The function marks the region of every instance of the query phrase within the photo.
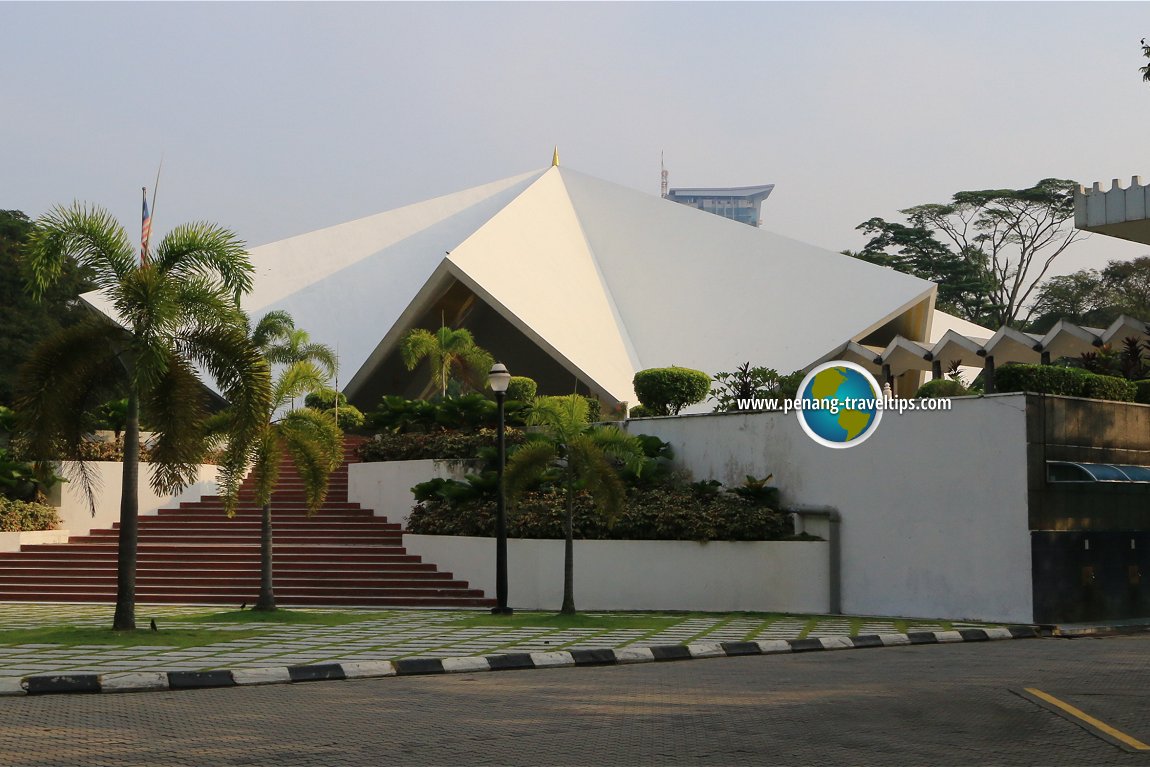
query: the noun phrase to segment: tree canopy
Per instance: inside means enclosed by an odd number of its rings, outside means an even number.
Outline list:
[[[23,251],[32,229],[32,222],[23,212],[16,210],[0,210],[0,405],[10,405],[14,402],[18,370],[36,345],[62,328],[77,323],[87,312],[78,303],[75,297],[91,288],[82,271],[73,261],[64,265],[59,280],[46,291],[41,301],[34,300],[26,288],[27,272]]]
[[[1035,332],[1045,332],[1060,319],[1091,327],[1105,327],[1123,314],[1145,321],[1150,321],[1150,256],[1144,256],[1128,261],[1111,260],[1102,270],[1088,269],[1050,278],[1038,290],[1034,308],[1034,318],[1029,329]]]
[[[1026,189],[988,189],[956,192],[949,203],[920,205],[900,211],[910,225],[873,218],[856,227],[873,237],[861,251],[844,253],[940,283],[938,307],[973,322],[994,326],[1025,324],[1034,308],[1031,304],[1036,289],[1056,258],[1084,235],[1072,226],[1075,181],[1047,178]]]

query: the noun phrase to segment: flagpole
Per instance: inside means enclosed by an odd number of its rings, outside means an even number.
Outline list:
[[[153,190],[153,195],[151,209],[152,215],[154,216],[156,205],[156,197],[158,193],[158,188],[161,171],[162,171],[163,155],[161,155],[161,159],[158,168],[155,182]]]

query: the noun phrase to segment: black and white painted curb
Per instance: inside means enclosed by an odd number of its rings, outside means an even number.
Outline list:
[[[780,654],[930,644],[973,642],[1038,637],[1041,633],[1031,625],[995,628],[886,634],[851,637],[841,636],[802,639],[719,642],[698,642],[693,644],[611,649],[591,649],[451,658],[408,658],[391,661],[348,662],[286,667],[248,668],[226,670],[43,675],[0,679],[0,695],[36,695],[74,693],[109,693],[196,689],[314,681],[417,675],[613,665],[720,657]]]

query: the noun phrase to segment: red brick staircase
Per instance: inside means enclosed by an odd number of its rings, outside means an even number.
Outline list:
[[[274,581],[277,604],[394,607],[492,607],[496,601],[404,549],[400,527],[348,500],[348,460],[354,461],[357,444],[348,439],[344,465],[332,475],[326,503],[312,518],[307,516],[301,479],[286,462],[272,499]],[[140,518],[136,600],[142,603],[253,604],[258,594],[260,513],[250,479],[241,488],[239,509],[233,518],[226,518],[219,496],[209,496]],[[66,544],[24,545],[19,552],[0,553],[0,601],[73,602],[111,602],[115,600],[118,522],[113,529],[95,530],[84,536],[72,536]]]

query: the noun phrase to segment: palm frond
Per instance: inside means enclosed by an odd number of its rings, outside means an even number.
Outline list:
[[[567,457],[573,474],[578,477],[600,511],[607,519],[609,524],[613,523],[623,511],[626,498],[626,487],[604,451],[590,435],[579,435],[568,446]]]
[[[173,339],[178,351],[189,362],[202,366],[216,381],[224,398],[231,403],[233,429],[224,460],[220,467],[221,496],[227,508],[234,508],[240,482],[254,457],[254,444],[267,422],[271,409],[271,385],[269,367],[257,348],[253,346],[241,327],[209,327],[194,328]]]
[[[282,370],[277,377],[272,390],[272,403],[273,409],[278,409],[297,397],[325,389],[329,379],[326,372],[310,361],[297,361]]]
[[[263,315],[251,331],[250,336],[253,343],[260,349],[266,351],[273,342],[287,339],[294,328],[294,321],[289,312],[281,310],[272,310]]]
[[[313,513],[319,509],[326,497],[330,475],[342,464],[343,446],[343,436],[333,416],[325,412],[306,408],[302,410],[289,412],[278,424],[275,431],[281,440],[304,484],[305,497],[309,513]]]
[[[152,386],[143,392],[142,406],[148,422],[158,435],[152,451],[152,472],[151,485],[158,494],[174,494],[195,482],[198,477],[198,468],[203,459],[208,412],[205,392],[194,372],[184,360],[169,357],[164,375]]]
[[[587,428],[589,407],[586,399],[579,395],[567,395],[565,396],[544,396],[535,398],[528,421],[529,425],[542,427],[559,441],[564,443],[568,442]]]
[[[508,501],[511,505],[554,464],[559,457],[559,453],[555,444],[549,441],[536,441],[526,443],[519,447],[507,462],[504,473],[504,486]]]
[[[68,260],[73,260],[82,269],[88,271],[96,288],[114,293],[123,278],[137,268],[136,253],[122,227],[107,211],[99,207],[90,208],[79,203],[73,203],[70,207],[58,206],[37,220],[24,251],[25,258],[32,276],[30,287],[34,296],[39,298],[61,278]]]
[[[251,290],[254,270],[250,263],[244,242],[229,230],[206,222],[196,222],[178,226],[169,232],[161,241],[154,251],[152,263],[158,271],[177,281],[200,277],[219,280],[222,287],[236,297]]]
[[[249,477],[252,481],[255,489],[255,504],[262,506],[269,504],[274,490],[279,478],[282,448],[278,434],[273,429],[269,428],[263,431],[254,445],[253,461]]]
[[[21,370],[16,404],[18,437],[34,460],[51,460],[78,456],[88,425],[82,415],[121,391],[127,378],[126,369],[118,358],[116,348],[123,343],[124,333],[116,325],[93,318],[64,329],[44,341],[32,351]],[[94,514],[95,488],[89,467],[79,466],[72,477],[81,488]]]

